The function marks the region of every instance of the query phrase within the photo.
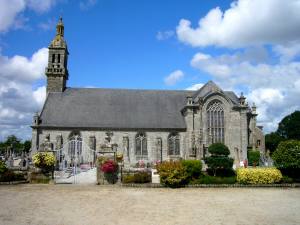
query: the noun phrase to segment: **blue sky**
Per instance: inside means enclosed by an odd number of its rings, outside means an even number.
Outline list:
[[[68,86],[73,87],[135,88],[144,89],[177,89],[198,88],[209,80],[215,81],[221,88],[234,91],[238,94],[243,91],[251,105],[254,101],[258,107],[258,122],[265,127],[266,133],[275,130],[282,117],[300,108],[299,100],[300,94],[300,64],[299,60],[300,50],[300,0],[285,1],[277,0],[240,0],[236,1],[218,0],[150,0],[4,0],[0,0],[0,96],[0,140],[13,133],[25,139],[30,138],[30,124],[33,113],[41,109],[45,96],[45,81],[44,69],[47,62],[47,47],[55,34],[55,26],[60,15],[64,16],[65,36],[69,50],[69,77]]]
[[[201,1],[201,5],[197,0],[189,1],[189,4],[181,0],[173,1],[169,0],[163,1],[136,0],[124,1],[99,0],[94,6],[84,10],[80,9],[79,2],[74,1],[58,4],[46,13],[37,13],[31,10],[24,11],[23,16],[28,19],[24,29],[16,29],[2,36],[2,54],[9,56],[17,54],[29,57],[37,50],[48,45],[54,36],[55,32],[55,24],[59,16],[63,16],[65,27],[65,36],[70,51],[69,66],[70,78],[68,86],[89,86],[123,88],[174,89],[183,89],[196,82],[205,82],[210,78],[204,74],[199,75],[198,71],[189,66],[189,62],[196,50],[179,42],[174,35],[167,40],[157,40],[157,32],[174,31],[180,18],[187,18],[196,23],[201,15],[205,15],[211,8],[219,6],[225,9],[230,5],[230,1]],[[163,78],[179,68],[186,73],[186,79],[172,87],[165,85]],[[46,24],[47,30],[41,29],[41,24]],[[208,52],[217,52],[217,49],[209,49]]]

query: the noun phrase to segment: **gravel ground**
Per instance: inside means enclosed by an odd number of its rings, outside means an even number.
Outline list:
[[[170,189],[162,188],[122,188],[117,186],[77,185],[34,185],[27,184],[14,186],[0,186],[0,225],[20,225],[24,224],[37,225],[100,225],[113,224],[136,225],[145,225],[176,224],[181,225],[196,224],[215,225],[254,224],[265,225],[276,224],[281,225],[300,224],[300,189],[266,188],[203,188]]]

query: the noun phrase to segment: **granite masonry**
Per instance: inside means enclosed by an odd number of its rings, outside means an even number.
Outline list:
[[[67,62],[69,54],[64,36],[64,26],[61,18],[57,26],[56,36],[49,46],[49,58],[46,70],[47,82],[47,98],[41,112],[34,115],[32,130],[32,152],[40,151],[42,145],[46,139],[52,143],[53,151],[59,151],[63,148],[67,149],[64,154],[65,159],[72,160],[66,154],[75,154],[84,156],[85,149],[96,152],[100,150],[109,132],[110,140],[117,146],[115,151],[122,153],[126,164],[134,164],[140,160],[147,162],[175,159],[202,159],[207,154],[207,148],[211,143],[222,142],[228,146],[236,164],[247,158],[247,149],[258,149],[264,154],[265,149],[264,138],[262,127],[258,127],[256,123],[257,114],[255,105],[249,107],[242,93],[239,97],[231,91],[224,91],[213,82],[210,81],[197,91],[157,90],[138,90],[116,89],[86,88],[72,88],[66,87],[68,76]],[[80,157],[82,163],[85,157]]]

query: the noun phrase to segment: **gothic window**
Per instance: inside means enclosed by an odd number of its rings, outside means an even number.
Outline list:
[[[136,142],[135,149],[136,147],[135,152],[137,156],[147,156],[147,139],[145,133],[139,133],[136,135],[135,144]]]
[[[60,54],[58,54],[58,63],[60,63]]]
[[[55,61],[55,54],[52,54],[52,63],[56,62]]]
[[[219,101],[214,101],[210,103],[207,108],[207,130],[209,137],[211,143],[215,143],[219,142],[224,143],[224,131],[225,133],[224,124],[224,109],[222,103]]]
[[[176,133],[171,133],[168,138],[168,154],[171,155],[180,155],[180,139],[178,134]]]

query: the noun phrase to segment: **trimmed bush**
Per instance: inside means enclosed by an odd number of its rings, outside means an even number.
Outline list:
[[[188,176],[185,168],[181,162],[179,161],[169,161],[171,162],[166,161],[157,165],[157,169],[160,176],[160,181],[162,184],[173,188],[180,187],[186,184]]]
[[[214,143],[209,146],[208,151],[211,155],[217,155],[228,156],[230,153],[230,151],[227,146],[222,143]]]
[[[236,183],[236,176],[226,177],[218,177],[212,176],[204,175],[199,178],[199,179],[192,183],[197,184],[232,184]]]
[[[279,169],[280,169],[283,174],[293,178],[300,178],[300,141],[294,140],[287,140],[289,141],[284,141],[279,144],[275,152],[273,153],[272,158],[274,161],[274,165]]]
[[[133,176],[134,180],[134,183],[150,183],[151,181],[151,174],[147,172],[138,172],[139,173],[135,173]]]
[[[188,179],[190,180],[199,178],[201,174],[202,168],[202,164],[200,160],[185,160],[181,161],[187,173]]]
[[[259,165],[260,155],[260,151],[255,150],[257,151],[255,151],[251,150],[247,152],[248,154],[248,162],[250,166],[254,166],[254,167]]]
[[[126,183],[124,184],[129,183],[134,183],[134,175],[124,175],[122,179],[122,183]]]
[[[228,157],[228,156],[230,153],[230,152],[227,146],[221,143],[215,143],[211,145],[210,145],[208,149],[208,150],[211,155],[210,157],[206,157],[205,159],[205,163],[207,164],[209,171],[212,171],[213,175],[216,176],[218,171],[231,171],[232,169],[233,163],[233,159]]]
[[[275,168],[241,168],[237,169],[237,181],[242,184],[271,184],[280,182],[282,178],[282,174],[281,174],[280,170],[279,170]]]

